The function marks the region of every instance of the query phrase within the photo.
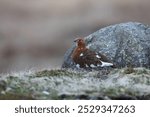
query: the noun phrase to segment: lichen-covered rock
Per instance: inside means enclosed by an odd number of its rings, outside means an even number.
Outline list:
[[[135,22],[136,23],[130,22],[128,23],[126,23],[118,24],[106,27],[101,29],[85,38],[86,43],[89,48],[94,51],[100,52],[104,54],[115,63],[118,68],[127,66],[140,67],[150,67],[150,26]],[[75,48],[75,45],[73,45],[66,53],[64,57],[64,61],[62,67],[63,68],[75,68],[75,66],[72,61],[71,56],[72,53],[74,48]]]

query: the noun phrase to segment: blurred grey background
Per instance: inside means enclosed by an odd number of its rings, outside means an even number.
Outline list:
[[[47,69],[55,68],[59,68],[63,60],[63,56],[66,51],[71,45],[73,43],[73,39],[79,37],[83,37],[88,35],[103,27],[117,23],[133,21],[140,22],[146,24],[150,24],[150,0],[0,0],[0,73],[7,73],[17,71]]]

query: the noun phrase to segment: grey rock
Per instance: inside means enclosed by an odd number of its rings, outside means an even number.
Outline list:
[[[101,52],[101,53],[106,55],[116,66],[120,68],[123,67],[127,66],[140,67],[145,67],[149,68],[150,66],[150,26],[146,25],[136,22],[127,22],[129,23],[124,23],[113,25],[103,28],[92,34],[86,37],[85,38],[86,43],[89,48],[94,51]],[[64,57],[64,61],[62,65],[62,68],[75,68],[75,66],[71,58],[71,54],[72,54],[74,47],[75,49],[75,44],[73,44],[71,48],[65,53]]]

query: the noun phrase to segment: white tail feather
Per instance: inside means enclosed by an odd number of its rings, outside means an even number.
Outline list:
[[[102,63],[101,67],[108,66],[113,66],[113,64],[111,63],[101,61]]]

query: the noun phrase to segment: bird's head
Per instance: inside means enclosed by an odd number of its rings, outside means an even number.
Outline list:
[[[80,47],[85,47],[85,43],[84,38],[77,38],[73,41],[76,42],[77,46]]]

